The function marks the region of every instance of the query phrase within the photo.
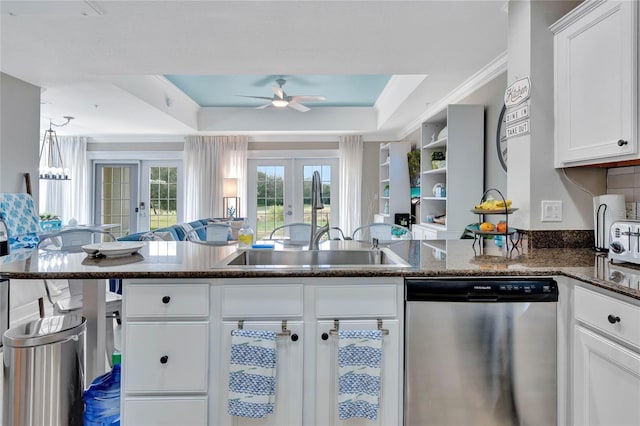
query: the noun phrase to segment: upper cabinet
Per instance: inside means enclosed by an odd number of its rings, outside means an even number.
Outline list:
[[[448,105],[444,110],[433,115],[422,124],[421,190],[420,227],[428,238],[447,239],[456,239],[461,237],[467,225],[477,221],[477,217],[470,211],[482,196],[483,192],[484,156],[484,105]]]
[[[587,0],[551,27],[554,33],[555,69],[555,167],[563,167],[639,159],[638,146],[638,107],[638,2],[625,0]]]
[[[379,163],[379,210],[375,217],[376,222],[394,223],[395,213],[410,213],[410,190],[407,153],[409,152],[409,142],[401,141],[381,144],[380,148]]]

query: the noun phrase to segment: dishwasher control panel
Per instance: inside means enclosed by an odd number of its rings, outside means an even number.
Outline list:
[[[453,301],[476,302],[508,302],[517,301],[542,302],[557,301],[558,295],[557,282],[551,278],[497,278],[453,278],[449,279],[409,278],[405,279],[406,291],[406,301]]]

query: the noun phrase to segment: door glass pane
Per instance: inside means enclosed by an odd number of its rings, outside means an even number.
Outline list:
[[[150,167],[149,186],[149,220],[150,230],[154,230],[167,227],[177,223],[177,167]]]
[[[123,167],[106,166],[102,167],[101,179],[102,185],[101,198],[99,201],[99,223],[104,224],[119,224],[120,226],[109,231],[118,237],[129,234],[131,221],[129,205],[131,201],[130,196],[130,183],[131,168],[127,166]]]
[[[303,168],[303,221],[306,223],[311,223],[311,185],[313,173],[317,170],[320,174],[322,185],[322,199],[325,207],[317,212],[317,225],[322,226],[330,223],[331,215],[331,165],[305,165]]]
[[[284,224],[284,180],[285,166],[257,166],[256,197],[256,238],[261,239],[269,237],[273,229]]]

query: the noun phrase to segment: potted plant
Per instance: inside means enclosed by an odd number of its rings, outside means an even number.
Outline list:
[[[49,213],[44,213],[39,215],[40,221],[40,226],[41,230],[46,232],[49,231],[56,231],[62,229],[62,222],[58,215]]]

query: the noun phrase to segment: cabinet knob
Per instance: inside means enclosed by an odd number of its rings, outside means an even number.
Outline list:
[[[168,361],[168,356],[165,355],[160,358],[160,363],[162,364],[166,364]]]
[[[615,316],[610,314],[609,316],[608,314],[608,321],[612,324],[614,324],[621,321],[621,320],[619,316]]]
[[[171,296],[164,296],[163,298],[162,296],[162,301],[164,304],[168,304],[169,303],[171,298],[169,297]]]
[[[628,144],[628,141],[622,140],[624,139],[620,139],[617,141],[617,145],[621,147]]]
[[[299,336],[295,333],[291,335],[291,339],[294,343],[295,342],[299,340]]]
[[[322,333],[321,338],[321,339],[326,341],[326,339],[327,341],[329,337],[328,333],[324,332],[326,333]]]

